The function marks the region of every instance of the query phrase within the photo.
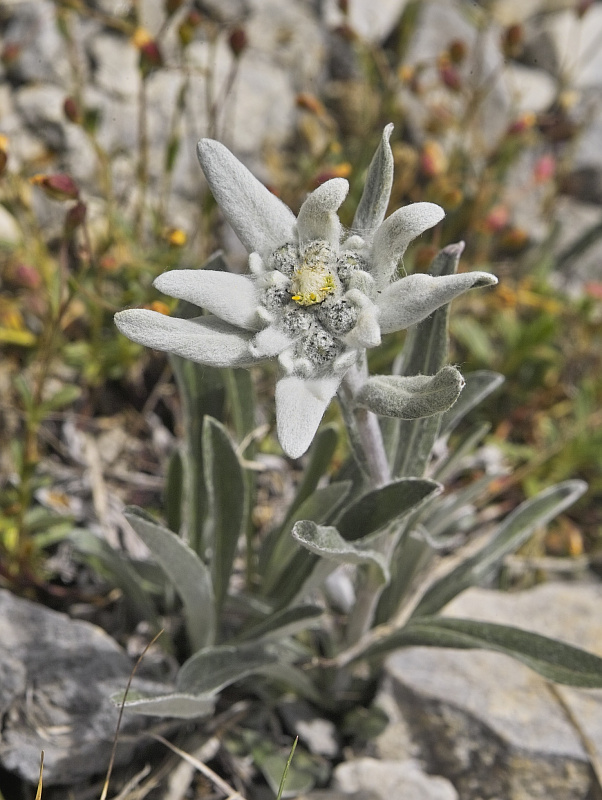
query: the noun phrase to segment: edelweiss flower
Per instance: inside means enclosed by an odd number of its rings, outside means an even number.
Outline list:
[[[468,289],[497,282],[491,274],[479,272],[437,277],[417,274],[391,281],[410,241],[443,219],[443,210],[433,203],[416,203],[402,208],[384,220],[392,183],[393,161],[389,140],[393,125],[388,125],[369,169],[366,184],[349,236],[343,230],[336,212],[348,193],[348,181],[337,177],[321,185],[306,198],[297,217],[221,144],[205,138],[198,143],[199,160],[210,187],[224,215],[249,253],[249,276],[209,270],[172,270],[161,275],[153,283],[160,291],[208,310],[210,314],[192,320],[173,318],[145,309],[125,310],[114,317],[119,330],[134,341],[159,350],[171,352],[200,363],[220,367],[248,367],[269,358],[278,358],[282,373],[276,387],[276,409],[278,436],[285,453],[297,458],[308,449],[325,410],[348,370],[360,360],[366,348],[380,345],[381,335],[409,327]]]

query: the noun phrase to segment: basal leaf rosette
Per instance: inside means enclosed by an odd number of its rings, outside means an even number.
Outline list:
[[[325,410],[348,370],[360,361],[366,349],[380,345],[382,335],[414,325],[467,289],[497,283],[490,273],[476,272],[440,277],[416,274],[396,280],[397,267],[409,243],[444,217],[441,207],[424,201],[401,208],[384,220],[392,183],[393,161],[389,141],[393,125],[388,125],[368,171],[365,188],[350,232],[344,231],[337,214],[349,190],[347,180],[336,178],[323,183],[306,198],[297,217],[219,142],[204,138],[198,145],[199,160],[210,187],[224,215],[249,253],[249,274],[241,275],[204,269],[178,269],[161,274],[154,284],[160,291],[205,309],[210,314],[193,319],[177,319],[144,308],[119,312],[115,318],[119,330],[135,342],[215,367],[244,367],[277,358],[281,371],[276,388],[277,431],[282,448],[291,457],[300,457],[309,447]]]

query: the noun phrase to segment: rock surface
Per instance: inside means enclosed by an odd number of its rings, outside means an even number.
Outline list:
[[[590,796],[591,768],[583,740],[584,735],[594,748],[598,759],[602,758],[602,691],[586,691],[551,685],[523,665],[503,655],[479,651],[461,651],[433,648],[410,648],[394,654],[386,663],[392,691],[429,770],[449,777],[463,799],[482,798],[488,800],[584,800]],[[470,590],[447,606],[446,614],[516,626],[558,638],[602,655],[602,620],[599,615],[602,587],[597,585],[546,584],[526,592],[506,594],[480,589]]]
[[[140,26],[160,38],[163,62],[146,80],[148,163],[147,209],[154,212],[156,199],[169,184],[169,195],[160,207],[168,210],[166,224],[183,229],[192,237],[198,225],[199,202],[206,187],[196,160],[195,145],[200,136],[213,135],[230,147],[264,182],[272,182],[279,168],[277,154],[301,136],[313,141],[318,152],[329,144],[321,123],[296,106],[300,92],[318,97],[334,112],[341,130],[368,137],[381,122],[381,109],[366,77],[365,64],[355,38],[371,46],[399,36],[395,29],[406,10],[415,21],[402,66],[417,66],[428,92],[417,98],[400,82],[392,87],[400,99],[404,121],[415,145],[428,139],[430,126],[447,107],[461,109],[463,91],[449,94],[437,80],[437,61],[454,40],[467,46],[467,58],[456,66],[462,87],[485,88],[475,110],[475,123],[458,132],[476,167],[519,114],[553,109],[559,85],[573,87],[568,108],[584,131],[573,152],[576,170],[566,183],[566,192],[578,201],[599,204],[602,197],[602,167],[599,144],[602,92],[601,50],[595,46],[602,28],[602,7],[594,3],[581,18],[561,0],[494,0],[482,5],[463,0],[423,0],[415,16],[407,0],[349,0],[347,15],[336,0],[197,0],[204,20],[183,52],[178,33],[184,8],[166,20],[162,1],[142,0],[137,5]],[[126,217],[135,215],[139,199],[141,77],[138,52],[126,25],[135,5],[129,0],[95,0],[99,14],[68,13],[69,38],[59,26],[55,3],[48,0],[18,0],[2,11],[5,53],[0,63],[0,133],[10,137],[9,168],[32,173],[40,169],[70,172],[91,201],[101,200],[105,157],[111,174],[115,197]],[[525,216],[518,200],[513,224],[527,229],[536,242],[549,235],[550,212],[519,183],[510,182],[515,198],[524,198],[535,211]],[[96,122],[94,136],[64,116],[63,102],[81,85],[83,105]],[[520,58],[506,58],[501,47],[503,25],[524,24],[526,46]],[[249,44],[236,58],[227,41],[233,26],[243,26]],[[166,153],[176,138],[179,144],[169,181],[165,174]],[[560,227],[571,231],[562,208],[556,213]],[[185,111],[177,111],[181,91],[185,92]],[[228,228],[224,226],[221,245],[228,244]],[[106,25],[102,14],[114,18]],[[450,130],[450,149],[456,141]]]
[[[131,660],[109,635],[99,628],[87,622],[75,621],[65,615],[0,590],[0,716],[3,721],[0,745],[0,763],[4,769],[15,773],[30,783],[37,783],[41,750],[44,751],[44,785],[73,784],[106,770],[117,723],[118,710],[109,698],[125,689],[132,667]],[[139,736],[149,724],[148,718],[124,715],[115,764],[129,763],[140,741],[148,747],[148,740]]]
[[[458,794],[450,782],[442,777],[427,775],[415,760],[399,761],[362,758],[341,764],[335,768],[334,783],[336,788],[348,793],[371,791],[381,800],[391,800],[398,797],[404,800],[458,800]]]

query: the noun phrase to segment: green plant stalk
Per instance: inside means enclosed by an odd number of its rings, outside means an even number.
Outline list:
[[[141,74],[140,79],[138,99],[138,152],[137,179],[139,195],[134,226],[136,236],[139,241],[143,232],[144,217],[149,173],[149,155],[147,105],[147,87],[146,76]]]
[[[377,415],[363,408],[353,407],[353,398],[367,377],[367,365],[365,359],[362,364],[349,370],[343,382],[339,396],[351,443],[361,467],[367,472],[371,488],[378,488],[390,482],[391,476],[383,439]],[[370,566],[359,570],[360,584],[353,610],[349,617],[346,634],[346,642],[349,647],[359,640],[371,628],[382,587],[382,580],[378,567]],[[380,543],[375,543],[375,548],[384,554],[389,561],[394,547],[391,535],[381,538]]]
[[[58,283],[56,291],[56,304],[51,295],[51,287],[48,288],[50,317],[42,332],[41,345],[37,359],[38,367],[36,371],[35,382],[25,422],[25,437],[22,462],[20,468],[18,496],[19,500],[16,521],[17,537],[16,550],[18,560],[27,562],[28,537],[26,533],[25,514],[31,505],[33,497],[32,481],[39,459],[37,443],[38,435],[43,418],[39,412],[42,402],[47,379],[55,348],[56,338],[61,326],[61,322],[73,298],[74,293],[68,283],[67,277],[68,273],[67,256],[68,239],[64,236],[61,243],[59,256]]]

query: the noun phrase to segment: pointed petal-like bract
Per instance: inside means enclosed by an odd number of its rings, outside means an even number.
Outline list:
[[[344,178],[335,178],[325,182],[311,193],[304,202],[299,212],[297,220],[297,228],[300,245],[316,240],[325,240],[333,246],[338,246],[341,233],[341,224],[336,213],[346,197],[349,189],[349,183]]]
[[[168,271],[157,277],[153,285],[160,291],[172,297],[187,301],[214,314],[224,321],[249,330],[257,330],[262,326],[256,314],[259,301],[253,280],[242,275],[219,271],[199,269],[195,270],[182,269]]]
[[[400,260],[412,240],[442,220],[445,214],[442,208],[435,204],[426,202],[421,202],[400,208],[386,219],[379,228],[374,237],[371,273],[376,283],[377,287],[381,288],[387,284],[394,274]]]
[[[311,443],[326,409],[330,401],[336,392],[341,379],[340,377],[330,377],[322,379],[307,380],[294,376],[287,376],[278,381],[275,394],[278,438],[283,449],[291,458],[298,458],[307,450]]]
[[[215,317],[203,317],[190,320],[170,317],[148,309],[130,309],[115,314],[115,322],[120,332],[135,342],[154,349],[172,353],[202,364],[219,367],[245,367],[257,363],[258,359],[252,356],[248,347],[252,334],[237,329]]]
[[[198,158],[212,192],[225,217],[236,233],[248,252],[258,252],[265,257],[275,249],[288,242],[293,241],[295,217],[288,207],[274,195],[241,164],[228,149],[218,142],[210,139],[202,139],[197,146]]]
[[[366,242],[371,242],[375,232],[384,220],[389,201],[393,179],[394,161],[389,141],[394,125],[389,123],[384,129],[381,141],[373,157],[368,170],[362,195],[353,222],[352,230],[363,238]]]
[[[421,321],[437,309],[470,289],[494,285],[498,280],[492,274],[485,272],[469,272],[455,275],[435,277],[420,273],[403,278],[391,284],[379,295],[377,301],[380,311],[379,320],[382,334],[404,329]]]
[[[289,335],[278,327],[274,326],[269,326],[256,335],[251,345],[251,352],[258,358],[267,358],[276,356],[293,345],[295,341]]]

